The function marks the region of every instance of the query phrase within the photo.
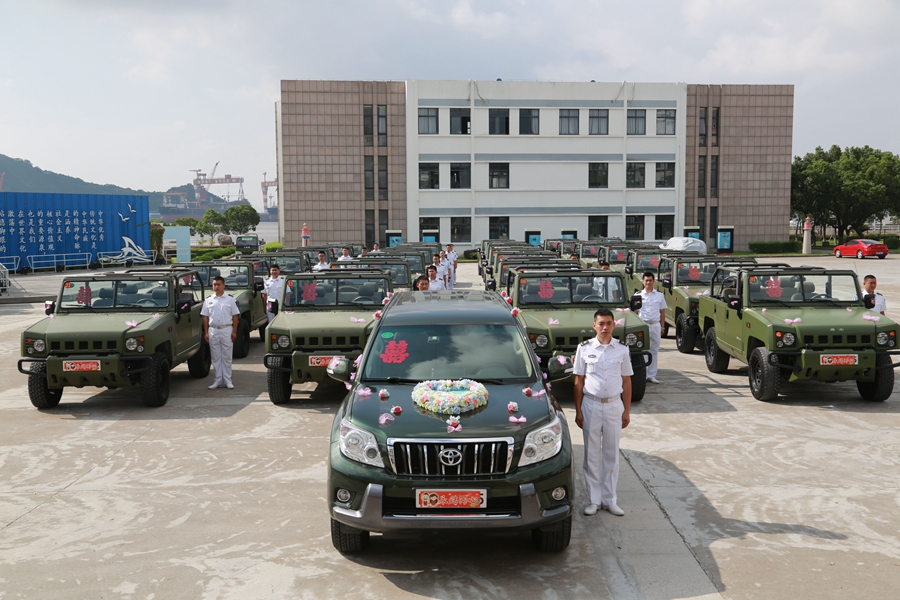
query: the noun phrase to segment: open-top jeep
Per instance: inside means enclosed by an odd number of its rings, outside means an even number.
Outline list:
[[[357,259],[342,261],[336,261],[331,264],[331,269],[379,269],[390,275],[393,289],[398,291],[411,289],[411,272],[409,263],[404,259],[384,253],[374,253]]]
[[[390,248],[377,255],[391,259],[398,258],[406,261],[409,265],[412,278],[426,274],[426,269],[428,265],[432,264],[431,255],[425,248],[416,249]]]
[[[638,248],[629,250],[626,256],[626,263],[623,269],[628,284],[633,292],[638,292],[644,288],[642,275],[646,272],[653,272],[655,277],[662,258],[666,256],[675,257],[684,255],[688,258],[704,256],[695,252],[682,252],[661,250],[657,247],[652,249],[644,248]]]
[[[552,270],[579,269],[580,265],[569,259],[546,257],[520,256],[514,254],[506,257],[499,261],[497,271],[500,275],[500,287],[503,288],[505,284],[503,277],[512,267]],[[493,267],[486,267],[490,270],[491,274],[487,279],[485,285],[485,289],[489,291],[497,291],[497,286],[496,279],[493,275]]]
[[[890,355],[897,354],[898,324],[870,310],[874,305],[874,295],[863,296],[855,272],[811,267],[779,268],[758,266],[721,266],[713,273],[710,294],[700,297],[699,316],[704,335],[706,362],[709,370],[716,373],[726,372],[731,357],[749,365],[749,382],[754,397],[762,401],[777,398],[782,381],[817,380],[827,382],[855,380],[860,394],[866,400],[880,402],[892,395],[894,373]]]
[[[49,316],[23,331],[18,371],[28,375],[29,398],[36,408],[51,408],[59,404],[64,388],[89,386],[113,388],[139,386],[143,403],[155,407],[165,405],[169,395],[169,373],[171,368],[186,361],[191,375],[198,378],[206,377],[210,369],[209,345],[204,341],[200,313],[204,298],[204,286],[191,286],[199,277],[198,271],[158,269],[139,272],[72,275],[64,279],[57,301],[47,303],[44,312]],[[29,371],[22,367],[30,362]]]
[[[282,276],[295,273],[302,273],[310,271],[312,266],[306,252],[284,251],[278,251],[270,253],[257,253],[250,256],[249,258],[266,261],[269,266],[278,265]]]
[[[322,381],[326,376],[325,368],[333,357],[346,357],[353,360],[361,354],[372,328],[376,312],[381,310],[385,300],[393,292],[390,276],[381,270],[365,269],[335,269],[306,274],[294,274],[285,278],[281,297],[273,307],[276,316],[267,327],[265,365],[267,369],[267,384],[270,400],[277,405],[290,400],[292,384],[310,381]]]
[[[592,327],[594,313],[602,306],[612,310],[616,318],[616,326],[612,335],[630,349],[634,375],[632,382],[632,400],[638,402],[644,397],[646,382],[646,367],[650,362],[648,326],[633,312],[641,307],[641,296],[633,297],[624,284],[624,278],[620,272],[581,269],[561,270],[528,269],[512,268],[507,273],[505,293],[519,313],[517,318],[524,325],[533,348],[546,370],[553,361],[563,361],[571,367],[578,344],[597,335]]]

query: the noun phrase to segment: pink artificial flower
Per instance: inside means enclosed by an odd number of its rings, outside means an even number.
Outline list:
[[[551,317],[549,318],[548,319],[548,324],[551,325],[557,325],[559,324],[559,320],[558,319],[554,319]]]
[[[523,389],[523,394],[527,397],[531,397],[533,392],[533,391],[531,388],[527,387]]]
[[[389,422],[394,420],[394,416],[389,413],[384,413],[380,415],[379,420],[379,424],[383,426],[387,424]]]
[[[381,311],[376,311],[373,316],[374,316],[375,319],[380,319],[382,315]]]
[[[399,406],[394,405],[391,409],[391,414],[398,416],[402,413],[402,408]]]
[[[348,391],[350,390],[352,386],[351,385],[349,382],[344,382],[345,386]]]
[[[132,321],[126,321],[126,325],[130,328],[133,328],[137,326],[137,321]]]
[[[513,317],[517,317],[519,313],[520,312],[518,308],[513,308],[511,312],[511,314]]]
[[[389,398],[390,396],[389,392],[385,389],[380,389],[378,393],[379,397],[381,400],[385,400]]]
[[[509,418],[509,422],[516,424],[523,424],[527,421],[525,416],[518,417],[518,418],[514,416],[510,416]]]
[[[357,396],[361,398],[369,397],[372,393],[370,389],[366,387],[361,387],[357,392]]]
[[[614,323],[616,326],[623,325],[624,325],[625,321],[625,319],[623,318],[615,321]]]
[[[504,298],[508,297],[507,296],[507,292],[504,290],[500,292],[500,296]]]
[[[507,297],[506,299],[507,303],[511,305],[513,301],[512,297]]]
[[[518,404],[515,402],[509,402],[507,407],[509,412],[517,412],[518,410]],[[530,396],[530,393],[525,395]]]
[[[384,306],[390,302],[390,298],[386,297],[387,298],[384,298],[382,302]]]

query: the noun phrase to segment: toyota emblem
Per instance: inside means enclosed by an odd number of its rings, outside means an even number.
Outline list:
[[[440,462],[446,466],[458,466],[462,461],[463,456],[460,450],[453,448],[448,448],[441,451],[439,455]]]

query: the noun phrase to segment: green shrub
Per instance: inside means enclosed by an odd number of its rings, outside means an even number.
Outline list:
[[[478,260],[480,257],[478,250],[473,249],[471,250],[467,250],[463,252],[463,258],[467,260]]]
[[[892,234],[887,234],[883,236],[883,243],[890,249],[900,249],[900,236]]]
[[[203,249],[197,250],[192,249],[192,261],[210,261],[232,256],[236,253],[233,247],[226,247],[224,248]]]
[[[800,252],[802,245],[800,241],[793,240],[791,241],[754,241],[749,243],[749,248],[751,253],[762,254],[793,253]]]
[[[285,247],[282,243],[278,242],[269,242],[263,246],[263,251],[267,253],[272,252],[283,249]]]

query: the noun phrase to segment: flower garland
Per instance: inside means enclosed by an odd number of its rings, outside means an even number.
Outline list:
[[[414,404],[425,410],[437,413],[457,415],[473,410],[487,404],[488,396],[486,388],[480,383],[466,379],[459,380],[427,380],[416,385],[411,393]]]

